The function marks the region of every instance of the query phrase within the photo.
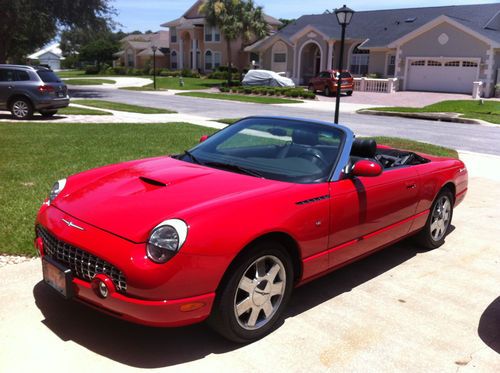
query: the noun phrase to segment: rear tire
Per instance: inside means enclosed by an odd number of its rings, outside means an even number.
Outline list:
[[[13,118],[19,120],[27,120],[32,118],[33,114],[33,107],[31,103],[28,99],[20,97],[13,100],[10,107]]]
[[[55,115],[59,111],[55,110],[42,110],[44,111],[40,111],[40,114],[44,117],[51,117]]]
[[[332,96],[331,95],[331,91],[329,87],[326,87],[324,91],[324,95],[328,97]]]
[[[451,224],[453,213],[453,200],[454,200],[452,192],[448,189],[443,189],[438,195],[432,205],[430,211],[425,227],[417,234],[416,239],[420,245],[427,249],[434,249],[443,245]]]
[[[315,92],[314,85],[313,84],[309,84],[308,89],[310,92]]]
[[[217,294],[208,323],[216,331],[229,340],[240,343],[248,343],[259,339],[273,331],[281,320],[284,310],[292,293],[294,275],[292,261],[284,246],[275,242],[262,242],[246,250],[231,266],[229,276],[221,286]]]
[[[354,91],[347,91],[346,94],[348,96],[352,96],[353,92]]]

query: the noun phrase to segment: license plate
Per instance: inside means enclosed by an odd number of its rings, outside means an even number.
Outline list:
[[[65,97],[65,96],[63,92],[58,92],[58,97],[63,98],[61,97]]]
[[[55,290],[66,299],[70,299],[73,295],[73,291],[71,270],[48,258],[43,258],[42,260],[43,278],[46,283]]]

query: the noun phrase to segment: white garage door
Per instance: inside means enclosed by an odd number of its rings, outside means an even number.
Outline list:
[[[473,82],[477,79],[479,66],[477,61],[472,60],[462,59],[444,61],[428,59],[429,60],[410,60],[409,65],[406,90],[429,91],[447,92],[472,94]]]

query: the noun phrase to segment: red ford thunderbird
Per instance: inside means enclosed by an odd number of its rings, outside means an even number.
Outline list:
[[[247,342],[263,337],[277,326],[294,288],[413,234],[425,248],[436,248],[443,244],[451,223],[453,210],[465,197],[468,180],[467,169],[461,160],[435,157],[376,145],[374,140],[357,140],[349,128],[324,122],[276,117],[252,117],[244,119],[204,140],[198,145],[180,155],[138,160],[99,168],[71,176],[56,183],[37,215],[35,245],[41,255],[44,281],[65,297],[82,302],[106,313],[132,322],[155,326],[180,326],[207,320],[213,328],[232,341]]]

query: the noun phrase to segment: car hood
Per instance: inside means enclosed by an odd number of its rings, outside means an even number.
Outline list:
[[[289,188],[290,184],[215,169],[178,160],[168,157],[163,157],[108,167],[104,171],[97,169],[70,177],[65,188],[53,203],[55,207],[80,220],[127,239],[136,242],[144,242],[153,228],[164,220],[172,218],[183,218],[191,212],[199,212],[206,205],[213,209],[218,203],[229,203],[235,200],[270,193]]]

